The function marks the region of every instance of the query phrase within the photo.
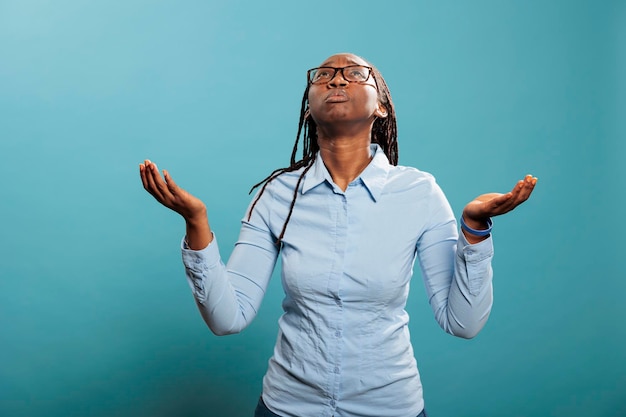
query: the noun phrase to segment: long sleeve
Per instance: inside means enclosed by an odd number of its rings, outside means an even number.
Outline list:
[[[491,262],[493,255],[493,245],[491,237],[477,244],[469,244],[462,233],[458,234],[456,223],[448,210],[443,210],[447,213],[441,222],[435,222],[435,225],[424,233],[418,246],[418,257],[430,304],[438,323],[447,332],[458,337],[469,338],[476,336],[486,323],[492,307],[492,271]]]
[[[294,190],[302,171],[286,172],[274,179],[267,187],[255,207],[250,220],[244,219],[239,239],[226,265],[221,260],[217,239],[201,252],[183,248],[183,258],[189,283],[202,316],[213,332],[219,335],[239,332],[248,325],[257,313],[279,254],[275,239],[290,215],[290,220],[280,248],[284,313],[278,321],[278,337],[263,383],[263,400],[273,412],[287,416],[314,415],[399,417],[418,414],[423,408],[422,388],[408,328],[409,316],[405,310],[417,255],[434,316],[442,328],[453,335],[466,338],[474,337],[485,324],[491,308],[491,259],[493,251],[491,238],[472,246],[459,233],[450,204],[431,175],[409,167],[391,166],[379,145],[372,145],[373,161],[344,191],[334,184],[321,159],[306,173],[291,213]]]
[[[268,211],[263,198],[259,202],[250,221],[243,220],[239,238],[226,266],[222,261],[216,236],[205,249],[198,251],[187,249],[183,239],[182,246],[182,257],[188,282],[192,290],[196,303],[203,318],[212,332],[218,335],[234,334],[239,332],[249,325],[256,315],[270,280],[277,258],[278,248],[264,218]]]

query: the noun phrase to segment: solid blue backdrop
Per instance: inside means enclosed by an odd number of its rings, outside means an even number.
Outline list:
[[[181,219],[156,203],[141,187],[137,165],[147,157],[170,171],[178,183],[204,200],[227,259],[249,200],[248,189],[274,169],[287,165],[295,136],[306,71],[334,53],[348,51],[364,56],[383,71],[398,111],[400,162],[435,174],[457,214],[476,194],[507,191],[528,172],[540,177],[534,196],[514,213],[494,220],[495,305],[489,323],[478,337],[469,341],[452,338],[437,327],[417,274],[410,299],[411,331],[431,416],[626,416],[626,307],[621,298],[626,289],[621,263],[625,177],[621,165],[626,153],[626,4],[622,1],[558,1],[390,2],[359,1],[279,2],[151,1],[1,0],[0,7],[0,255],[0,415],[13,417],[100,416],[252,416],[275,337],[282,296],[279,280],[274,278],[257,320],[240,335],[217,338],[203,325],[184,278],[178,246],[185,228]]]

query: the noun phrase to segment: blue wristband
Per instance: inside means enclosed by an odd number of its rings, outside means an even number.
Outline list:
[[[487,222],[488,228],[483,230],[478,230],[470,228],[465,222],[463,217],[462,215],[460,219],[461,227],[462,229],[471,234],[475,236],[481,237],[489,235],[491,233],[493,224],[491,218],[487,218]]]

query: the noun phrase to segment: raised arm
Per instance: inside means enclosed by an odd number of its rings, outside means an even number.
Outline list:
[[[486,323],[492,307],[492,282],[493,272],[491,266],[493,248],[489,233],[480,231],[487,229],[488,221],[491,217],[507,213],[528,199],[537,181],[533,176],[527,176],[516,184],[512,191],[506,194],[492,193],[479,196],[465,207],[463,214],[467,227],[478,232],[479,236],[473,234],[464,229],[462,237],[457,235],[452,213],[444,210],[438,213],[433,227],[424,233],[420,242],[418,254],[430,303],[438,323],[448,333],[465,338],[471,338],[477,335]]]
[[[186,221],[186,240],[182,248],[182,256],[188,281],[198,308],[204,320],[213,333],[220,335],[237,333],[244,329],[255,317],[265,293],[277,258],[278,248],[275,243],[275,238],[265,226],[258,214],[263,204],[259,204],[252,222],[244,220],[239,239],[226,266],[222,261],[217,242],[209,226],[206,207],[202,201],[176,185],[165,169],[161,178],[157,165],[147,159],[140,167],[140,175],[144,187],[159,203],[181,215]]]

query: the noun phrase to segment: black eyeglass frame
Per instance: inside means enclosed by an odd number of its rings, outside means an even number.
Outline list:
[[[373,68],[369,66],[363,65],[350,65],[343,67],[337,67],[323,66],[310,69],[307,72],[307,81],[309,85],[316,84],[323,84],[330,81],[334,79],[339,70],[344,80],[351,83],[366,83],[371,76],[374,80],[377,87],[377,83],[375,77],[372,76]],[[368,68],[368,75],[366,79],[359,81],[351,81],[346,78],[344,71],[347,68],[355,68],[353,67]],[[313,82],[312,77],[312,73],[321,69],[331,69],[334,71],[331,77],[327,81],[321,82]]]

